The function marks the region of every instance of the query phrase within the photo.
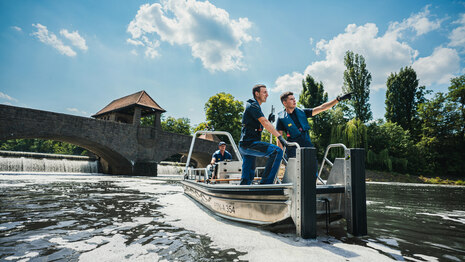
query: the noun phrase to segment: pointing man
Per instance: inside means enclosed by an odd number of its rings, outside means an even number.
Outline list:
[[[275,145],[261,141],[261,133],[264,128],[269,131],[272,135],[276,136],[281,143],[287,146],[287,143],[280,134],[265,117],[261,109],[260,105],[267,100],[268,94],[266,86],[260,84],[254,86],[252,90],[253,95],[253,99],[249,99],[246,103],[246,107],[243,114],[241,136],[239,144],[239,150],[243,157],[241,185],[250,185],[254,179],[255,169],[255,163],[256,157],[268,157],[266,165],[260,184],[273,184],[283,155],[282,149]]]
[[[297,143],[302,147],[313,147],[309,134],[310,126],[307,118],[312,117],[331,108],[341,101],[351,98],[351,92],[342,96],[339,96],[335,99],[314,108],[307,108],[301,109],[296,106],[296,100],[292,92],[286,92],[280,95],[280,99],[285,109],[281,112],[279,112],[276,127],[280,135],[283,135],[284,130],[287,134],[287,141]],[[287,153],[288,157],[295,157],[295,149],[294,147],[288,148]],[[282,143],[277,144],[282,148]]]

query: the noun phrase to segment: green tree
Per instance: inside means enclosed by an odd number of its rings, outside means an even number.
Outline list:
[[[206,118],[208,126],[213,128],[218,131],[226,131],[230,133],[236,142],[240,140],[241,126],[241,121],[243,110],[244,110],[243,103],[237,100],[230,94],[222,92],[215,95],[209,98],[205,105]]]
[[[307,74],[306,79],[302,80],[302,84],[303,88],[299,97],[299,103],[307,108],[312,108],[320,105],[328,101],[328,94],[324,91],[324,87],[322,82],[316,83],[315,79],[311,76]]]
[[[420,167],[420,171],[426,174],[433,175],[446,175],[463,176],[463,171],[465,168],[465,163],[462,158],[465,153],[463,139],[460,134],[463,127],[460,125],[461,117],[458,105],[449,96],[442,93],[437,93],[434,98],[426,103],[420,105],[419,110],[419,115],[421,122],[421,138],[417,145],[421,153],[420,158],[424,160],[423,164]]]
[[[192,134],[191,133],[190,120],[187,118],[180,118],[176,119],[176,118],[170,116],[165,119],[162,116],[161,126],[163,131],[181,134],[188,135]]]
[[[345,93],[352,92],[352,99],[342,104],[348,104],[351,108],[349,112],[353,112],[356,118],[360,119],[364,123],[372,119],[372,113],[370,108],[369,99],[370,90],[369,87],[372,79],[371,75],[366,68],[365,60],[363,56],[358,54],[355,54],[351,51],[347,51],[344,58],[344,62],[346,69],[344,72],[344,85],[343,90]]]
[[[410,67],[405,67],[400,70],[399,74],[395,73],[391,73],[387,80],[387,87],[385,105],[386,103],[386,111],[385,116],[386,120],[396,123],[406,130],[408,130],[413,134],[417,134],[419,130],[419,123],[417,111],[420,104],[425,102],[425,95],[426,91],[424,86],[418,86],[419,84],[415,70]]]
[[[461,128],[460,133],[460,137],[465,140],[465,75],[462,75],[462,76],[451,79],[451,86],[449,87],[449,91],[448,96],[451,101],[458,104],[458,107],[461,115],[460,120],[458,124]]]
[[[378,121],[370,123],[367,127],[368,144],[367,153],[367,165],[371,168],[390,171],[394,170],[398,172],[416,172],[413,169],[416,157],[414,143],[410,136],[409,131],[405,130],[397,124],[392,122],[383,123],[380,119]]]
[[[193,132],[194,133],[198,131],[206,130],[210,130],[210,128],[207,124],[206,122],[202,122],[200,123],[196,126],[194,127]]]
[[[149,116],[141,117],[140,124],[140,126],[145,127],[152,127],[154,126],[155,116],[156,115],[147,115]]]
[[[166,118],[163,114],[161,117],[161,127],[163,131],[181,134],[187,135],[191,135],[191,131],[190,120],[187,118],[180,118],[176,119],[176,118],[170,116]],[[141,126],[148,127],[154,127],[155,115],[148,115],[150,116],[142,117],[141,120]]]
[[[79,147],[75,145],[64,142],[50,140],[36,139],[15,139],[11,140],[0,142],[0,150],[13,151],[31,152],[44,153],[57,154],[80,155],[88,155],[88,151],[83,148]]]
[[[329,144],[331,135],[330,131],[331,129],[331,114],[329,111],[325,111],[310,119],[309,123],[311,127],[310,135],[313,143],[318,150],[320,157],[324,154],[325,147]],[[328,94],[324,91],[324,87],[322,82],[317,83],[313,77],[308,74],[302,82],[303,89],[302,90],[299,97],[299,103],[306,108],[313,108],[318,106],[328,101]]]

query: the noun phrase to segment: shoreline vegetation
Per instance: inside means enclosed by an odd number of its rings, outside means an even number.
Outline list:
[[[402,174],[394,172],[388,172],[384,171],[372,170],[366,169],[366,182],[391,182],[414,183],[432,184],[451,185],[456,185],[465,186],[465,181],[452,177],[427,177],[422,175],[418,176],[406,174]]]

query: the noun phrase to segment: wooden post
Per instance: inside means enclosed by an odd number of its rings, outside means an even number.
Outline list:
[[[313,148],[301,148],[301,171],[300,182],[301,192],[300,196],[301,206],[300,204],[301,212],[301,230],[300,234],[302,238],[306,239],[311,238],[315,239],[317,235],[316,218],[316,179],[315,175],[317,171],[316,153],[316,149],[312,147]]]
[[[360,236],[367,235],[367,224],[366,201],[366,194],[365,171],[365,150],[362,148],[350,148],[351,165],[351,169],[352,205],[352,218],[350,226],[348,224],[348,232],[355,236]]]

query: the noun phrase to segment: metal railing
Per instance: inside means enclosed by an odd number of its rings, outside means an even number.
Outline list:
[[[334,164],[327,158],[327,154],[328,155],[330,149],[333,148],[342,147],[346,152],[347,148],[344,144],[340,143],[336,143],[338,144],[330,144],[326,149],[323,159],[320,169],[320,170],[318,173],[318,177],[317,177],[320,181],[321,182],[326,185],[326,182],[321,178],[321,174],[323,170],[324,166],[324,164],[327,162],[332,168]]]

